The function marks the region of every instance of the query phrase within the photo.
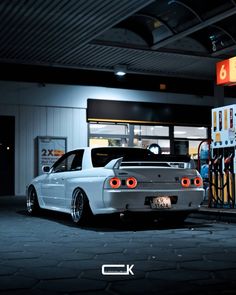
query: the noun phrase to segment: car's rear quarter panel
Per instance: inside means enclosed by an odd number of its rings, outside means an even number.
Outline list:
[[[128,189],[124,186],[122,186],[118,189],[111,189],[108,181],[105,182],[103,198],[107,213],[112,212],[122,212],[127,210],[134,211],[144,211],[165,210],[167,209],[151,209],[150,204],[145,204],[145,200],[147,197],[170,196],[177,196],[178,199],[176,204],[172,204],[172,208],[167,210],[171,211],[178,210],[197,210],[203,198],[203,193],[204,191],[202,187],[197,187],[192,183],[189,188],[183,188],[181,184],[181,177],[189,177],[191,180],[200,175],[195,169],[181,169],[169,167],[167,168],[156,168],[152,167],[148,168],[131,167],[120,169],[115,171],[117,176],[123,179],[125,179],[130,176],[135,176],[139,182],[135,189]]]
[[[85,193],[89,201],[90,206],[93,213],[97,215],[97,210],[104,207],[103,193],[105,180],[109,177],[111,177],[114,175],[113,171],[107,169],[101,168],[93,168],[95,169],[84,170],[79,176],[75,174],[73,178],[73,176],[67,180],[66,189],[66,207],[69,208],[71,207],[72,196],[74,191],[78,188],[82,189]]]

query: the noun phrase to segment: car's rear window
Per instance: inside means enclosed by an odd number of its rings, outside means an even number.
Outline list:
[[[92,163],[94,167],[103,167],[108,164],[111,160],[123,157],[123,162],[167,162],[174,161],[187,162],[189,161],[189,157],[185,156],[177,156],[179,157],[174,156],[161,154],[162,155],[157,155],[153,154],[150,150],[146,149],[138,148],[127,148],[111,147],[109,148],[96,148],[92,149],[91,154],[92,152]]]

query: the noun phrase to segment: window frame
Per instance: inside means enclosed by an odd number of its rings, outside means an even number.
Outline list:
[[[51,168],[51,173],[62,173],[67,172],[80,171],[82,170],[83,160],[84,153],[84,149],[77,149],[79,150],[74,150],[65,154],[55,162]],[[60,165],[63,161],[67,160],[67,159],[74,154],[74,157],[70,164],[70,169],[68,169],[68,166],[66,170],[61,170],[55,171],[56,167]],[[79,151],[80,153],[81,151],[81,169],[71,170],[72,164],[75,158]]]
[[[206,128],[206,137],[204,138],[195,138],[179,137],[175,137],[174,132],[175,127],[190,127],[197,128],[201,126],[192,125],[185,126],[177,124],[176,125],[168,124],[169,125],[163,124],[144,124],[132,123],[126,122],[128,123],[120,123],[122,124],[127,124],[128,128],[128,134],[126,135],[114,134],[103,134],[105,133],[97,134],[91,134],[89,128],[89,123],[88,126],[88,147],[89,145],[89,140],[93,138],[98,138],[100,137],[105,139],[114,138],[121,138],[119,139],[126,138],[128,141],[128,147],[134,147],[134,139],[138,137],[139,140],[139,138],[143,139],[164,140],[168,140],[170,143],[170,154],[174,156],[174,141],[177,140],[184,140],[189,142],[192,141],[202,141],[207,139],[210,135],[210,127],[208,126],[202,126],[202,127]],[[157,126],[161,126],[168,127],[169,129],[169,135],[167,136],[163,136],[141,135],[143,134],[139,135],[138,136],[134,134],[134,127],[137,126],[143,126],[141,125]],[[119,124],[119,123],[103,122],[102,120],[101,122],[97,122],[97,124]],[[94,121],[93,124],[95,124]]]

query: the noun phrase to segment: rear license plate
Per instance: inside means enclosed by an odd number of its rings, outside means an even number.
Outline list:
[[[167,209],[171,208],[171,200],[169,196],[162,196],[158,197],[154,197],[151,201],[150,206],[151,204],[151,208],[156,209],[156,208]]]

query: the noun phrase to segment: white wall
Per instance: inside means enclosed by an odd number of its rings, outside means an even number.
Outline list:
[[[0,115],[15,116],[15,194],[20,195],[24,194],[26,185],[34,176],[35,166],[34,168],[35,152],[35,139],[39,136],[52,136],[67,137],[67,144],[68,150],[75,149],[79,147],[87,146],[87,134],[86,111],[85,109],[71,108],[50,107],[19,105],[0,105]]]
[[[0,115],[7,115],[15,117],[15,194],[20,195],[25,193],[25,186],[34,176],[34,159],[35,155],[34,146],[34,141],[37,136],[60,136],[67,137],[68,150],[74,149],[79,147],[86,146],[88,141],[86,117],[87,98],[114,100],[155,102],[164,103],[172,103],[202,105],[214,105],[215,101],[213,97],[202,97],[194,95],[178,94],[158,92],[129,90],[100,87],[57,85],[48,84],[44,86],[36,83],[30,83],[10,82],[0,81]]]
[[[87,108],[87,98],[112,100],[133,101],[158,102],[161,103],[173,103],[199,105],[214,105],[215,101],[214,97],[183,94],[179,94],[160,92],[118,89],[102,87],[82,86],[60,85],[46,84],[45,87],[35,83],[17,83],[0,81],[0,88],[1,92],[0,97],[0,103],[28,105],[47,106],[69,107],[82,108]]]

